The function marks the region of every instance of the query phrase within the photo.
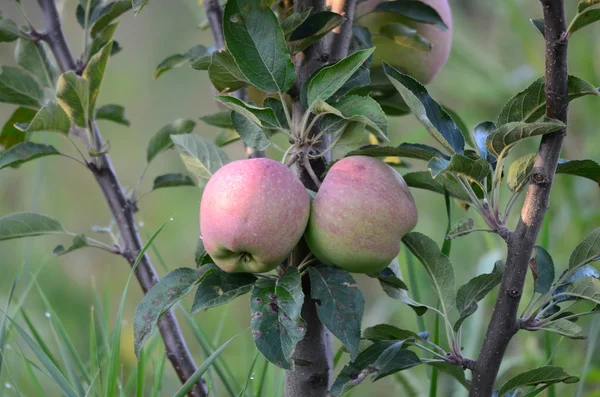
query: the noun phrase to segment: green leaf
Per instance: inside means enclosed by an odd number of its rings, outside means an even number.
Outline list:
[[[214,114],[200,117],[202,121],[209,125],[221,128],[232,129],[233,125],[230,117],[231,111],[223,111]]]
[[[162,127],[151,139],[148,144],[147,151],[147,162],[149,163],[160,153],[173,147],[173,142],[171,139],[171,135],[190,134],[196,125],[195,121],[188,119],[178,119]]]
[[[342,24],[346,20],[343,16],[330,11],[322,11],[310,14],[307,19],[300,24],[289,36],[289,42],[290,52],[294,54],[302,51],[334,29]]]
[[[259,0],[231,0],[226,3],[224,11],[223,28],[226,46],[244,75],[254,86],[266,92],[273,93],[282,93],[287,92],[294,82],[296,77],[294,67],[287,48],[283,32],[279,24],[277,17],[272,10]]]
[[[389,266],[376,274],[369,274],[369,276],[378,279],[383,291],[391,298],[399,301],[411,307],[419,317],[429,309],[426,305],[423,305],[409,297],[406,284],[399,278],[399,267],[397,263],[393,263]]]
[[[60,154],[53,146],[28,142],[23,142],[12,147],[8,150],[0,154],[0,170],[7,167],[13,167],[18,166],[26,162],[42,157],[52,155],[58,155]]]
[[[473,231],[474,225],[474,220],[471,218],[463,218],[456,223],[448,232],[445,237],[445,239],[449,240],[469,234]]]
[[[62,245],[58,245],[53,251],[54,256],[61,256],[69,253],[81,248],[90,247],[87,239],[85,235],[81,234],[73,237],[72,245],[66,248]]]
[[[230,53],[225,51],[218,51],[213,53],[208,70],[209,78],[214,87],[220,92],[233,92],[248,85],[248,81],[238,66]]]
[[[545,83],[545,78],[541,77],[533,82],[530,86],[513,97],[505,104],[498,118],[497,124],[500,126],[512,122],[535,122],[545,114],[546,110]],[[569,101],[587,95],[600,95],[597,88],[585,81],[574,76],[568,76],[568,97]]]
[[[219,133],[215,139],[215,145],[219,147],[221,147],[239,140],[242,138],[240,136],[235,130],[231,129],[224,129]]]
[[[394,86],[398,91],[413,113],[435,139],[451,153],[463,153],[465,142],[462,133],[458,128],[453,120],[439,104],[432,99],[425,87],[413,78],[400,72],[385,62],[383,67],[386,74]]]
[[[362,123],[372,128],[381,135],[384,139],[388,140],[387,123],[387,119],[385,114],[378,103],[370,97],[366,97],[354,95],[348,95],[341,98],[337,103],[330,105],[320,100],[315,103],[313,108],[316,113],[331,113],[350,121]]]
[[[594,6],[600,4],[600,0],[580,0],[578,4],[578,10],[577,8],[578,13],[581,13],[586,10],[586,9]]]
[[[159,176],[154,179],[152,191],[161,188],[176,187],[189,186],[195,187],[196,186],[193,180],[188,176],[183,174],[177,173],[171,173],[165,174]]]
[[[159,64],[155,70],[154,75],[155,80],[164,73],[174,68],[180,67],[193,61],[205,55],[207,51],[206,46],[198,45],[193,47],[184,54],[178,54],[172,55],[166,58]]]
[[[445,191],[448,191],[450,195],[463,201],[469,202],[469,198],[460,184],[448,176],[443,174],[434,179],[429,171],[417,171],[415,172],[405,173],[403,177],[408,186],[431,191],[443,195]]]
[[[456,297],[455,284],[455,279],[452,265],[448,257],[442,254],[436,243],[428,237],[420,233],[414,232],[410,232],[401,239],[406,246],[423,265],[429,276],[434,290],[439,299],[441,311],[447,319],[450,308],[454,305]]]
[[[212,61],[212,54],[210,55],[206,55],[202,56],[195,60],[191,61],[190,62],[190,67],[191,67],[196,70],[207,71],[208,71]],[[236,69],[240,70],[239,69],[236,64]]]
[[[28,73],[18,68],[6,66],[2,66],[0,74],[0,102],[18,105],[39,109],[42,105],[44,101],[44,93],[42,88],[36,80]]]
[[[319,318],[329,331],[341,341],[350,351],[352,359],[356,359],[359,350],[361,324],[364,308],[364,298],[356,282],[350,274],[340,268],[322,265],[308,267],[311,283],[311,298],[317,302],[317,313]]]
[[[281,368],[292,369],[293,365],[291,358],[297,343],[303,339],[306,331],[306,325],[300,316],[304,295],[302,291],[300,273],[294,268],[289,268],[285,275],[276,280],[270,279],[260,279],[255,283],[251,299],[251,324],[254,340],[257,347],[267,360]]]
[[[584,27],[600,20],[600,9],[591,9],[578,14],[575,18],[568,31],[570,35]]]
[[[421,1],[413,0],[397,0],[395,1],[379,3],[372,12],[384,12],[393,13],[413,21],[434,25],[441,30],[445,30],[449,29],[435,9]]]
[[[197,244],[195,254],[195,262],[198,267],[213,263],[212,258],[208,254],[205,248],[201,237],[200,237]],[[207,267],[206,275],[209,271],[215,271],[215,269]]]
[[[385,324],[379,324],[372,327],[366,328],[363,332],[363,339],[375,341],[391,340],[395,340],[399,341],[413,338],[418,339],[422,339],[419,335],[412,331],[401,329],[391,325]]]
[[[404,349],[403,341],[395,343],[386,349],[373,364],[372,366],[376,372],[372,380],[375,381],[392,374],[418,365],[422,363],[418,356],[410,350]]]
[[[42,85],[49,88],[53,88],[58,76],[58,72],[55,65],[48,55],[46,48],[42,43],[25,39],[18,39],[15,50],[15,57],[19,66],[31,73]]]
[[[146,6],[149,1],[150,0],[131,0],[132,4],[133,11],[136,16],[140,13],[142,9]]]
[[[445,158],[445,155],[437,149],[427,145],[404,143],[396,147],[368,145],[347,153],[345,157],[356,155],[375,157],[397,157],[410,158],[428,161],[436,157],[440,157]]]
[[[226,273],[213,264],[210,264],[205,267],[212,269],[202,279],[198,286],[191,311],[192,314],[199,311],[225,304],[250,291],[257,279],[253,274],[247,273]]]
[[[573,322],[568,320],[559,318],[559,319],[551,321],[551,322],[541,327],[530,328],[530,330],[538,330],[550,332],[558,334],[573,339],[586,339],[583,329],[580,326]]]
[[[116,22],[109,25],[103,29],[93,38],[92,43],[88,45],[87,50],[88,60],[96,54],[113,39],[113,37],[120,22]],[[111,56],[119,52],[121,49],[117,42],[113,40],[113,45],[111,51]]]
[[[462,133],[464,138],[467,145],[474,148],[477,147],[475,143],[469,129],[464,121],[457,112],[445,106],[442,106],[444,110],[454,121],[458,128]]]
[[[227,155],[213,144],[206,140],[196,135],[173,135],[171,138],[185,165],[189,172],[196,177],[197,185],[202,188],[204,187],[212,175],[220,168],[229,162]]]
[[[271,144],[266,135],[264,130],[258,125],[245,116],[235,111],[231,115],[231,119],[235,130],[247,146],[254,149],[262,151],[268,148]]]
[[[540,384],[571,383],[575,383],[579,381],[579,378],[567,374],[561,367],[555,366],[545,366],[520,373],[505,383],[500,389],[498,393],[499,396],[503,396],[507,393],[514,390],[519,387],[530,386],[534,386]]]
[[[286,114],[286,112],[284,108],[284,104],[278,99],[273,97],[266,97],[263,102],[263,107],[270,108],[272,109],[278,121],[278,125],[285,129],[289,129]]]
[[[462,175],[473,181],[481,181],[485,179],[490,172],[490,166],[488,162],[480,157],[474,160],[461,154],[454,154],[449,161],[439,157],[432,158],[428,163],[427,167],[430,171],[434,179],[442,173],[449,173]]]
[[[480,157],[487,160],[491,164],[495,163],[496,159],[488,152],[486,144],[488,136],[495,131],[497,127],[493,122],[489,121],[485,121],[478,124],[474,127],[473,131],[473,135]]]
[[[101,48],[95,55],[91,57],[83,72],[82,77],[89,82],[89,107],[88,114],[93,116],[97,98],[111,52],[113,43],[113,41],[109,41],[106,45]]]
[[[95,119],[98,120],[100,119],[112,121],[118,124],[126,126],[130,126],[130,122],[126,115],[124,106],[113,104],[108,104],[98,107],[95,112]]]
[[[467,391],[470,390],[471,384],[470,386],[470,381],[466,379],[465,374],[465,370],[461,367],[445,362],[423,362],[425,364],[438,369],[438,370],[443,372],[452,377],[462,385]]]
[[[531,18],[530,21],[537,31],[544,37],[545,37],[545,30],[544,19],[542,18]]]
[[[379,32],[379,34],[393,41],[397,44],[404,47],[424,51],[430,51],[433,45],[416,30],[400,23],[393,23],[382,26]]]
[[[502,261],[497,261],[491,273],[480,275],[472,279],[458,290],[456,298],[456,306],[459,312],[460,316],[454,326],[455,332],[459,329],[465,319],[475,312],[478,307],[478,302],[483,299],[486,295],[500,283],[504,272],[504,265]]]
[[[154,285],[143,298],[136,310],[134,317],[134,347],[135,353],[138,358],[141,349],[153,332],[159,319],[176,303],[189,294],[192,290],[201,276],[201,272],[197,269],[184,268],[180,268],[172,271],[167,274]]]
[[[575,269],[597,260],[600,260],[600,228],[597,228],[588,235],[574,250],[571,254],[569,261],[569,269]]]
[[[91,37],[96,37],[103,30],[109,25],[123,14],[132,8],[132,0],[122,0],[118,1],[115,1],[108,4],[102,8],[97,19],[93,24],[90,33]]]
[[[244,116],[257,125],[261,127],[272,129],[284,128],[285,127],[279,124],[279,120],[272,108],[264,107],[259,107],[231,96],[221,95],[214,98],[227,107]],[[231,122],[234,123],[233,117]]]
[[[57,102],[51,101],[45,104],[38,112],[28,126],[25,132],[28,133],[42,131],[55,132],[64,134],[68,134],[70,129],[71,123],[68,116]]]
[[[87,128],[88,119],[90,106],[90,82],[84,78],[79,76],[73,71],[68,71],[60,76],[57,83],[57,91],[56,95],[58,101],[73,123],[82,128]]]
[[[295,12],[288,16],[284,20],[281,24],[281,28],[286,36],[292,32],[306,20],[311,13],[312,9],[313,8],[309,8],[300,13]]]
[[[507,186],[511,191],[515,191],[521,189],[524,184],[529,181],[534,162],[537,153],[531,153],[520,158],[514,161],[511,165],[508,171],[507,182]]]
[[[594,277],[584,277],[576,280],[571,284],[568,287],[565,293],[572,297],[591,301],[597,304],[600,304],[600,280]]]
[[[2,15],[0,15],[0,42],[11,42],[17,40],[19,37],[27,39],[27,36],[21,32],[19,28],[13,20],[6,18]]]
[[[305,84],[307,88],[306,91],[307,107],[311,110],[318,100],[326,101],[344,85],[367,59],[373,54],[374,48],[358,51],[346,58],[332,65],[324,67],[314,74]]]
[[[0,241],[5,240],[49,234],[64,234],[65,231],[62,225],[54,219],[41,214],[24,212],[26,213],[17,213],[5,216],[0,218]]]
[[[5,124],[0,132],[0,150],[7,150],[14,146],[27,140],[26,134],[21,130],[16,128],[14,124],[29,124],[35,116],[37,112],[32,109],[24,107],[18,107]]]
[[[561,121],[549,119],[547,121],[530,123],[522,122],[512,122],[500,125],[493,133],[488,136],[486,143],[489,152],[494,156],[499,157],[501,153],[505,154],[512,146],[521,140],[531,137],[551,133],[566,127]]]
[[[534,280],[534,291],[541,294],[548,293],[554,281],[555,273],[554,263],[551,256],[545,249],[540,246],[535,246],[536,255],[530,262],[530,267],[532,271]]]

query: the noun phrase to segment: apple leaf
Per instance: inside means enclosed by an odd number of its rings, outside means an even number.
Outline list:
[[[224,111],[205,116],[199,117],[202,121],[209,125],[221,128],[232,129],[233,125],[230,117],[231,111]]]
[[[546,109],[545,84],[545,78],[541,77],[536,80],[528,87],[510,99],[504,106],[498,118],[497,123],[499,126],[513,122],[534,122],[544,116]],[[587,95],[600,95],[599,90],[589,83],[581,79],[574,76],[568,76],[568,97],[569,101]]]
[[[224,11],[223,24],[223,30],[226,46],[245,77],[256,87],[266,92],[273,93],[283,93],[288,91],[295,81],[296,76],[293,64],[277,17],[270,7],[265,7],[260,0],[231,0],[226,3]]]
[[[555,270],[552,258],[548,252],[542,246],[535,246],[536,255],[530,262],[530,267],[532,271],[534,279],[534,291],[541,294],[549,292],[555,277]]]
[[[3,150],[7,150],[20,143],[25,142],[28,138],[26,134],[21,130],[15,127],[15,125],[25,125],[30,123],[37,113],[36,110],[25,107],[19,107],[13,112],[11,116],[5,124],[0,132],[0,144],[3,148]]]
[[[61,256],[69,253],[81,248],[90,247],[87,239],[85,235],[81,234],[73,237],[72,245],[66,248],[62,245],[56,246],[52,253],[57,256]]]
[[[44,87],[53,88],[58,76],[58,72],[55,65],[49,56],[46,49],[41,42],[38,42],[20,38],[17,42],[15,49],[15,57],[19,66],[31,73]]]
[[[391,325],[385,324],[379,324],[374,326],[367,328],[363,331],[363,339],[374,341],[393,340],[404,340],[412,338],[418,339],[422,339],[420,335],[412,331],[401,329]]]
[[[212,61],[212,54],[210,55],[205,55],[198,58],[196,60],[190,61],[190,67],[196,70],[207,71],[208,71]]]
[[[536,30],[544,37],[545,37],[545,28],[544,19],[542,18],[531,18],[530,21]]]
[[[195,182],[188,176],[183,174],[177,173],[171,173],[165,174],[159,176],[154,179],[152,191],[161,188],[176,187],[189,186],[196,187]]]
[[[216,146],[221,147],[239,140],[242,138],[240,136],[235,130],[231,129],[223,129],[217,136],[214,141]]]
[[[387,348],[372,365],[375,371],[375,373],[372,379],[374,381],[403,370],[411,368],[422,363],[418,356],[412,351],[404,348],[404,341],[396,341],[393,345]]]
[[[448,319],[450,310],[455,304],[456,297],[454,272],[449,258],[441,252],[437,244],[431,239],[423,234],[415,232],[411,232],[403,237],[402,241],[406,246],[421,263],[424,267],[430,278],[434,291],[439,299],[441,312]]]
[[[230,53],[226,51],[217,51],[212,54],[208,71],[209,78],[214,87],[220,92],[231,92],[242,88],[248,85],[248,81],[238,66]],[[194,64],[195,68],[198,68],[198,63]]]
[[[403,177],[408,186],[431,191],[444,195],[446,190],[450,195],[463,201],[469,202],[469,198],[460,184],[449,177],[443,174],[434,179],[429,171],[418,171],[414,172],[405,173]]]
[[[263,128],[258,125],[242,114],[234,111],[231,115],[231,119],[234,129],[248,147],[262,151],[268,148],[271,144],[267,137]]]
[[[70,129],[71,123],[68,116],[57,102],[53,101],[49,101],[41,108],[27,127],[25,131],[27,133],[42,131],[55,132],[64,134],[68,134]]]
[[[445,239],[449,240],[469,234],[473,231],[474,227],[474,220],[471,218],[463,218],[456,223],[446,234]]]
[[[489,153],[486,144],[487,138],[490,134],[496,130],[496,124],[490,121],[486,121],[478,124],[474,127],[473,131],[473,135],[480,157],[487,160],[491,164],[495,163],[496,159]]]
[[[16,23],[10,19],[5,17],[0,13],[0,42],[12,42],[18,39],[19,37],[27,39],[26,35],[22,33]]]
[[[356,155],[375,157],[399,157],[416,159],[428,161],[436,157],[447,158],[442,152],[435,148],[427,145],[403,143],[396,147],[368,145],[347,153],[345,157]]]
[[[429,310],[427,306],[413,300],[408,293],[408,288],[399,276],[399,267],[397,261],[395,261],[386,268],[377,273],[367,275],[371,277],[378,279],[383,291],[391,298],[399,301],[407,305],[413,309],[419,317]]]
[[[565,293],[572,297],[581,299],[585,299],[593,302],[600,305],[600,280],[595,277],[583,277],[576,280],[571,284],[568,287]]]
[[[49,234],[63,234],[67,232],[57,220],[41,214],[25,212],[23,213],[17,213],[5,216],[0,218],[0,241],[5,240]]]
[[[564,301],[570,299],[565,296],[557,296],[565,293],[571,284],[572,284],[577,280],[587,277],[592,277],[600,280],[600,272],[594,267],[588,264],[580,267],[575,270],[571,275],[564,280],[562,279],[567,270],[564,271],[559,278],[559,280],[562,280],[560,284],[554,291],[552,294],[554,302],[559,302]]]
[[[424,362],[424,364],[428,365],[437,369],[452,377],[457,381],[468,391],[470,390],[471,386],[470,381],[466,379],[465,375],[465,371],[462,367],[447,363],[448,362],[439,362],[434,361],[430,362]]]
[[[0,73],[0,102],[11,104],[20,105],[31,108],[38,109],[43,105],[44,99],[44,93],[42,88],[38,82],[28,73],[18,68],[6,66],[2,66]]]
[[[90,82],[84,78],[79,76],[73,71],[68,71],[60,76],[57,83],[57,89],[56,96],[58,101],[73,123],[82,128],[87,128],[89,113],[88,113],[90,102]]]
[[[351,358],[355,359],[357,355],[360,341],[360,332],[364,306],[364,298],[356,282],[349,273],[339,268],[323,265],[309,267],[309,272],[311,283],[311,296],[316,303],[318,317],[331,333],[335,336],[347,347],[351,354]]]
[[[295,12],[285,18],[281,24],[281,28],[286,36],[290,34],[308,18],[312,11],[312,7],[305,10],[301,13]]]
[[[318,100],[325,101],[337,92],[353,75],[360,67],[374,52],[374,48],[357,51],[346,58],[332,65],[324,67],[317,71],[305,82],[306,98],[307,107],[311,110]]]
[[[287,127],[279,124],[279,120],[272,108],[264,107],[259,107],[230,96],[221,95],[214,98],[216,100],[225,106],[244,116],[255,124],[260,127],[272,129],[283,129]],[[234,122],[233,117],[231,122]]]
[[[524,122],[512,122],[500,125],[496,130],[487,137],[486,144],[489,152],[496,157],[499,157],[501,153],[505,154],[512,146],[521,140],[535,136],[543,135],[557,131],[566,127],[565,124],[558,120],[548,119],[547,121],[530,123]]]
[[[204,246],[202,238],[200,237],[197,244],[195,254],[195,262],[197,266],[198,267],[215,263],[212,259],[208,254]],[[210,271],[214,271],[214,269],[213,269]],[[210,268],[206,268],[210,270]]]
[[[538,330],[550,332],[558,334],[573,339],[587,339],[583,332],[583,330],[580,326],[573,322],[568,320],[559,318],[559,319],[551,321],[551,322],[540,327],[527,328],[530,330]]]
[[[530,386],[534,386],[540,384],[569,383],[575,383],[579,381],[579,377],[568,375],[560,366],[544,366],[528,371],[522,372],[509,380],[501,387],[498,393],[499,396],[503,396],[519,387]]]
[[[149,163],[160,153],[173,147],[173,142],[171,139],[171,135],[190,134],[196,125],[195,121],[188,119],[178,119],[162,127],[149,141],[147,149],[147,162]]]
[[[98,16],[94,23],[91,26],[90,35],[95,38],[100,32],[115,20],[123,14],[132,8],[132,0],[119,0],[107,4],[99,11]]]
[[[284,369],[292,369],[294,365],[291,359],[297,343],[303,339],[306,332],[306,324],[300,316],[304,298],[301,285],[301,276],[296,268],[290,268],[282,277],[276,280],[270,279],[261,279],[257,280],[252,291],[251,302],[251,327],[255,343],[258,349],[268,361]]]
[[[570,257],[569,262],[569,269],[575,269],[585,265],[594,261],[600,260],[600,228],[598,228],[593,231],[575,248]]]
[[[427,167],[430,171],[434,179],[443,173],[459,174],[464,176],[473,181],[481,181],[487,177],[490,172],[490,166],[488,162],[482,158],[472,159],[461,154],[455,154],[448,160],[438,157],[434,157],[428,162]]]
[[[576,15],[573,22],[570,26],[569,33],[572,34],[577,31],[584,27],[600,20],[600,9],[590,9]]]
[[[125,113],[125,109],[123,106],[114,104],[109,104],[98,107],[95,112],[95,119],[99,121],[99,119],[112,121],[118,124],[126,126],[130,126],[130,122]]]
[[[212,270],[204,276],[198,286],[191,311],[192,314],[199,311],[225,304],[244,294],[248,293],[252,289],[257,277],[249,273],[226,273],[213,264],[205,265]]]
[[[587,9],[596,5],[600,5],[600,0],[579,0],[578,7],[577,9],[578,13],[581,13]]]
[[[141,11],[147,4],[150,1],[148,0],[131,0],[132,2],[132,6],[134,14],[137,16]]]
[[[171,138],[186,167],[191,174],[196,177],[197,185],[202,188],[204,187],[212,175],[220,168],[229,162],[228,156],[215,145],[208,141],[196,135],[187,134],[185,135],[172,135]]]
[[[421,1],[413,0],[395,0],[397,1],[383,2],[378,4],[372,12],[384,12],[393,13],[413,21],[428,24],[432,24],[444,31],[448,29],[448,27],[435,9],[429,5]]]
[[[101,48],[97,53],[90,58],[82,75],[82,77],[89,82],[89,106],[88,115],[93,115],[97,98],[111,52],[113,44],[113,41],[109,41],[106,45]]]
[[[147,293],[143,298],[136,310],[134,317],[134,348],[136,356],[139,358],[140,351],[155,329],[158,321],[172,306],[190,293],[198,282],[202,277],[203,273],[203,269],[179,268],[170,272],[160,279]]]
[[[156,79],[166,72],[172,69],[182,66],[202,57],[207,53],[207,49],[202,45],[196,45],[189,50],[185,53],[181,54],[175,54],[168,57],[163,60],[156,68],[154,72],[154,78]]]
[[[60,153],[52,146],[43,144],[39,144],[31,142],[23,142],[12,147],[4,152],[0,153],[0,170],[7,167],[14,167],[35,159],[51,155],[59,155]]]
[[[478,302],[482,299],[501,282],[504,270],[504,265],[502,261],[497,261],[491,273],[480,275],[472,279],[458,290],[456,298],[456,306],[459,312],[460,316],[454,326],[454,330],[458,331],[465,319],[474,313],[478,307]]]
[[[294,54],[302,51],[334,29],[342,24],[346,20],[343,16],[330,11],[322,11],[310,14],[302,23],[293,30],[289,36],[289,44],[290,52]]]
[[[369,97],[365,97],[353,95],[348,95],[343,97],[336,103],[331,105],[320,100],[315,103],[313,107],[313,111],[318,114],[331,114],[349,121],[365,124],[375,130],[383,139],[388,140],[387,125],[387,119],[384,112],[376,101]]]
[[[450,116],[439,104],[432,99],[425,87],[413,78],[400,72],[385,62],[383,67],[386,74],[393,85],[398,91],[417,119],[424,125],[427,130],[439,143],[451,153],[463,153],[465,144],[464,136]]]

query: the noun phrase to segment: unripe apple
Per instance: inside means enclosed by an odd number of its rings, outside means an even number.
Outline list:
[[[291,252],[301,238],[306,227],[310,210],[310,202],[308,193],[302,184],[287,167],[272,159],[260,158],[232,162],[219,169],[210,179],[204,190],[200,207],[200,226],[202,239],[206,250],[217,266],[227,272],[267,272],[278,266]]]
[[[420,0],[436,10],[449,29],[445,31],[431,24],[417,23],[396,14],[380,12],[372,12],[376,6],[386,0],[368,0],[358,4],[355,13],[355,23],[368,28],[372,35],[371,42],[376,47],[372,63],[373,67],[381,65],[384,61],[412,76],[424,84],[429,83],[445,64],[450,53],[452,34],[452,23],[451,10],[447,0]],[[432,45],[431,51],[414,48],[409,48],[398,44],[389,38],[380,35],[381,28],[391,23],[400,23],[414,29]],[[327,4],[332,7],[332,11],[342,13],[344,0],[327,0]]]
[[[311,205],[311,213],[305,236],[305,240],[316,258],[328,265],[334,265],[354,273],[374,273],[388,266],[399,253],[401,238],[415,227],[418,218],[415,203],[406,183],[400,174],[380,160],[364,156],[352,156],[340,160],[331,167]]]

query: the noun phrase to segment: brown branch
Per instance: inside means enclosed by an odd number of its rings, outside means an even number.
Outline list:
[[[331,57],[332,61],[338,61],[348,56],[348,52],[353,34],[352,30],[355,10],[356,8],[357,0],[344,0],[343,14],[346,19],[342,25],[339,33],[333,36],[331,48]]]
[[[102,191],[120,232],[123,244],[122,255],[132,266],[143,246],[134,218],[133,204],[127,199],[111,163],[110,157],[106,154],[97,158],[95,164],[88,165]],[[166,355],[183,384],[196,370],[196,366],[188,349],[174,314],[170,310],[158,321],[158,327],[164,342]],[[38,0],[41,9],[45,17],[46,31],[42,38],[49,46],[62,72],[75,69],[76,63],[62,32],[61,23],[54,0]],[[148,255],[144,255],[135,272],[136,278],[145,294],[159,280]],[[207,396],[207,387],[202,379],[188,395],[202,397]],[[95,142],[95,147],[102,147],[102,138],[96,123],[90,123],[90,129]]]
[[[504,354],[511,339],[518,329],[517,311],[523,290],[529,262],[543,219],[547,211],[550,193],[566,131],[566,129],[543,136],[535,162],[531,181],[522,211],[520,220],[514,232],[508,238],[507,244],[508,254],[506,266],[491,321],[474,370],[470,397],[488,397],[492,395],[495,380]],[[568,105],[567,86],[568,77],[567,66],[567,45],[564,0],[541,0],[544,15],[546,52],[545,92],[546,96],[546,116],[566,122]]]

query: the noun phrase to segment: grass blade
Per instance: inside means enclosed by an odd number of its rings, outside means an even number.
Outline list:
[[[161,354],[159,360],[158,365],[155,366],[154,375],[154,380],[153,384],[152,397],[159,397],[161,394],[163,375],[165,366],[166,358],[166,354]]]
[[[6,317],[4,317],[0,326],[0,375],[2,372],[3,358],[6,339],[7,321]],[[8,313],[9,307],[11,302],[17,285],[21,275],[21,272],[19,272],[13,281],[9,293],[7,302],[4,311]]]
[[[184,397],[191,390],[201,377],[206,371],[213,363],[219,355],[233,340],[239,336],[244,332],[250,328],[248,327],[228,340],[210,355],[198,368],[194,373],[179,390],[174,397]]]
[[[253,361],[251,365],[244,385],[242,389],[238,395],[238,397],[244,397],[247,389],[250,382],[251,379],[252,381],[255,377],[253,372],[254,370],[255,365],[260,354],[261,353],[257,352]]]
[[[266,382],[267,374],[269,366],[269,361],[267,360],[263,357],[263,362],[264,362],[259,379],[258,386],[256,390],[256,397],[261,397],[263,393],[264,387]]]

